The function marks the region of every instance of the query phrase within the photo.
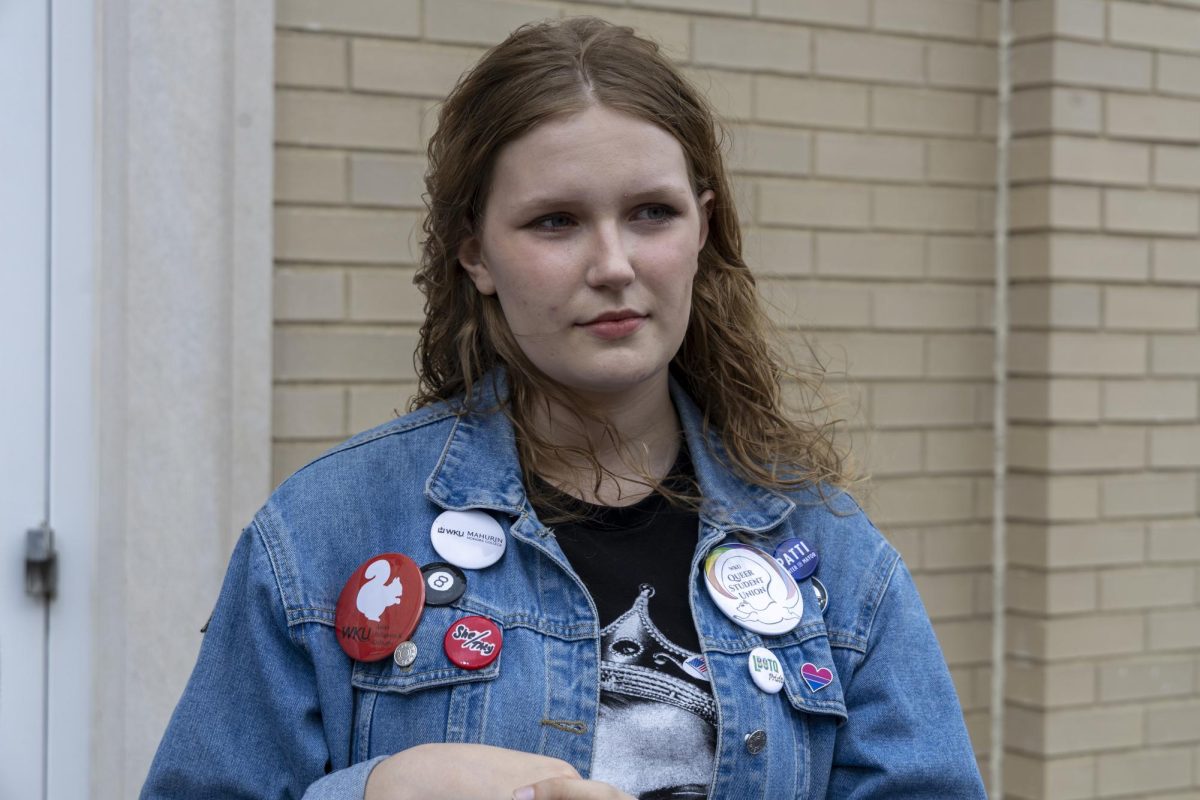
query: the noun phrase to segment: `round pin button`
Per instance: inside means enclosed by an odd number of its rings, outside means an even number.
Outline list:
[[[393,654],[399,644],[409,639],[421,615],[424,601],[424,584],[420,570],[412,560],[400,553],[385,553],[374,557],[365,562],[353,573],[340,594],[335,613],[335,632],[340,645],[351,658],[360,661],[376,661]]]
[[[777,635],[789,632],[799,624],[803,611],[803,598],[795,581],[772,556],[757,548],[738,543],[717,546],[707,556],[704,567],[706,587],[711,598],[723,613],[740,626],[754,632],[767,635]]]
[[[770,650],[764,647],[755,647],[749,655],[748,665],[751,676],[757,687],[763,691],[770,694],[778,693],[784,687],[784,676],[780,662]]]
[[[711,680],[708,674],[707,664],[703,655],[697,655],[688,658],[682,662],[681,667],[685,673],[695,678],[707,681]]]
[[[425,604],[434,606],[441,605],[447,605],[459,599],[466,590],[466,578],[462,571],[455,566],[446,562],[434,562],[421,568],[425,586]]]
[[[444,650],[450,661],[463,669],[474,670],[488,666],[498,657],[503,643],[502,633],[498,625],[490,619],[479,616],[466,616],[451,624],[444,637]]]
[[[798,538],[790,538],[779,544],[776,548],[774,554],[775,559],[787,570],[794,580],[798,582],[812,575],[815,571],[819,562],[819,557],[816,551],[811,549],[807,543]]]
[[[418,651],[416,645],[410,641],[406,641],[399,644],[393,653],[393,660],[396,666],[403,668],[409,667],[415,662]]]
[[[824,585],[817,577],[813,576],[811,579],[812,586],[817,596],[818,605],[821,612],[824,613],[827,607],[829,601],[827,589]]]
[[[473,511],[444,511],[436,518],[431,528],[431,539],[434,549],[445,561],[464,569],[478,569],[488,567],[500,559],[506,548],[507,537],[500,525],[494,518],[485,512]]]

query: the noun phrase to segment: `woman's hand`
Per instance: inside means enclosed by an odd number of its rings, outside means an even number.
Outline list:
[[[556,785],[556,781],[565,780],[575,784],[585,784],[571,765],[559,759],[486,745],[433,743],[418,746],[397,753],[379,763],[369,774],[364,800],[510,800],[518,788],[544,784]],[[579,798],[583,800],[594,798],[625,797],[620,794],[552,794],[538,793],[536,798]]]
[[[518,789],[513,793],[512,800],[635,800],[635,798],[606,783],[576,778],[552,778]]]

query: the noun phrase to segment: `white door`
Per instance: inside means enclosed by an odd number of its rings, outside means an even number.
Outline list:
[[[39,800],[87,797],[89,776],[91,641],[88,611],[95,522],[93,490],[95,445],[92,335],[93,305],[93,116],[94,112],[93,5],[89,0],[54,5],[54,0],[0,1],[0,798]],[[26,588],[27,529],[44,527],[54,530],[59,551],[57,590],[53,599],[31,595]]]
[[[44,798],[45,790],[48,602],[25,594],[25,531],[46,521],[49,512],[48,453],[49,288],[48,221],[48,70],[47,15],[45,2],[0,3],[0,798]]]

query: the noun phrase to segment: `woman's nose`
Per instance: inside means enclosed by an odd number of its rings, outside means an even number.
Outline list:
[[[589,249],[587,275],[587,283],[594,288],[622,288],[633,281],[635,274],[629,247],[622,239],[619,229],[614,225],[602,225],[597,230]]]

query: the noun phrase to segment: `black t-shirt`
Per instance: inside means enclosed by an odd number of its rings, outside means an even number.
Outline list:
[[[642,800],[707,797],[716,737],[714,704],[689,604],[691,562],[697,542],[699,521],[696,511],[672,506],[663,495],[655,493],[626,508],[583,505],[583,519],[552,526],[560,546],[596,603],[601,629],[601,711],[595,742],[591,778],[613,784]],[[682,451],[669,486],[687,487],[691,465]]]

